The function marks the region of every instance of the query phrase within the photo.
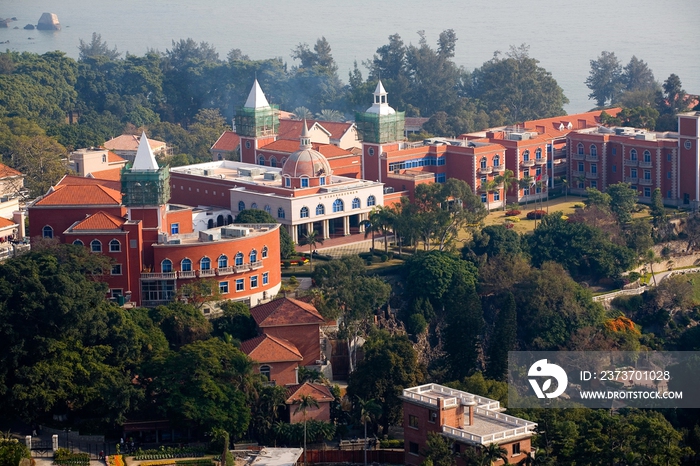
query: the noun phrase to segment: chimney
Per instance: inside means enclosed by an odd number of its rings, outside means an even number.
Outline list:
[[[472,426],[474,422],[473,416],[474,412],[474,405],[470,405],[468,406],[469,414],[469,425]]]
[[[437,401],[438,422],[437,424],[441,426],[444,425],[443,416],[443,412],[444,402],[443,398],[439,397],[438,396]]]

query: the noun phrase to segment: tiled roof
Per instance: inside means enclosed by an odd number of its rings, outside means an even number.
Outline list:
[[[300,144],[299,140],[285,139],[279,139],[260,148],[261,151],[271,151],[287,153],[293,153],[300,150]],[[353,154],[354,153],[331,144],[326,144],[312,143],[312,148],[326,157],[344,156]]]
[[[73,175],[66,175],[57,183],[56,187],[72,185],[77,186],[103,186],[119,192],[121,189],[121,185],[119,181],[91,178],[93,177],[84,177]]]
[[[323,324],[324,320],[313,305],[292,298],[284,297],[255,307],[251,309],[251,314],[259,327],[264,327],[306,324]]]
[[[318,403],[326,402],[330,402],[334,400],[334,398],[327,386],[315,383],[306,382],[302,384],[288,386],[286,396],[287,398],[285,402],[287,404],[293,404],[303,395],[311,395]]]
[[[140,137],[141,136],[124,134],[105,142],[104,147],[110,150],[131,151],[136,151],[138,148]],[[148,142],[152,150],[158,149],[165,145],[165,142],[148,138]]]
[[[317,120],[306,120],[309,130],[316,124],[329,133],[331,139],[340,139],[352,126],[354,123],[321,121]],[[283,139],[299,139],[303,128],[303,120],[280,120],[280,126],[278,132],[278,138]]]
[[[120,182],[121,178],[121,174],[122,168],[120,167],[110,169],[91,172],[90,175],[96,179],[101,180],[115,181]]]
[[[0,179],[3,178],[18,176],[22,176],[22,173],[4,164],[0,163]]]
[[[524,122],[521,126],[528,130],[534,130],[539,126],[545,128],[545,132],[552,134],[556,134],[567,133],[572,130],[583,129],[579,127],[579,120],[585,120],[587,127],[594,127],[600,123],[600,115],[603,111],[599,110],[597,111],[587,112],[576,114],[528,121]],[[613,117],[622,109],[618,108],[611,108],[604,111]],[[572,128],[568,130],[567,125],[570,121]],[[564,126],[564,130],[560,130],[560,125]]]
[[[241,350],[256,362],[261,363],[283,362],[292,361],[302,361],[303,357],[297,348],[294,344],[286,340],[265,334],[243,342],[241,345]]]
[[[0,229],[3,229],[11,226],[15,226],[17,225],[14,221],[10,220],[0,217]]]
[[[54,191],[48,194],[36,203],[37,206],[59,206],[63,205],[67,206],[90,205],[121,205],[121,192],[99,185],[88,185],[84,186],[74,185],[64,185],[62,186],[57,186]]]
[[[107,156],[108,154],[108,163],[114,163],[125,162],[128,161],[117,154],[111,151],[108,151]]]
[[[228,151],[232,151],[236,150],[240,142],[240,137],[235,132],[231,131],[224,131],[219,138],[214,144],[211,148],[211,150]]]
[[[112,215],[102,211],[99,211],[72,227],[72,230],[111,230],[120,229],[126,220],[122,218]]]
[[[420,127],[424,124],[429,121],[429,118],[421,117],[405,117],[405,126],[408,127]]]

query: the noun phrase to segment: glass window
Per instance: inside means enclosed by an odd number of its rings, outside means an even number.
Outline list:
[[[45,238],[53,238],[53,229],[52,227],[47,225],[48,226],[44,226],[42,232],[42,236]]]
[[[308,218],[309,216],[309,209],[306,207],[302,207],[300,211],[300,217],[303,218]]]
[[[316,214],[317,216],[326,214],[325,213],[325,209],[324,205],[320,204],[316,207]]]
[[[359,209],[360,207],[360,202],[359,198],[354,198],[352,202],[352,209]]]
[[[203,257],[200,261],[200,270],[210,270],[211,268],[211,260],[207,257]]]
[[[171,235],[174,235],[179,234],[179,223],[172,223],[171,226]]]
[[[238,210],[241,211],[245,210],[245,203],[243,201],[239,201],[238,204]]]
[[[256,275],[250,277],[250,285],[251,289],[257,288],[258,286],[258,276]]]
[[[111,268],[111,275],[122,275],[122,265],[120,264],[113,264]]]
[[[578,165],[578,170],[579,172],[583,172],[584,170],[584,166],[583,162],[579,162]]]
[[[339,212],[344,211],[344,204],[342,200],[340,199],[336,199],[333,204],[333,212]]]
[[[630,152],[630,156],[631,160],[637,160],[637,153],[636,149],[632,149]]]
[[[582,143],[579,143],[577,146],[577,151],[578,155],[584,155],[584,147]]]
[[[222,294],[228,294],[229,292],[229,282],[227,281],[221,281],[223,282],[219,282],[219,292]]]
[[[496,155],[493,159],[493,166],[496,167],[500,166],[500,156]]]
[[[611,170],[614,173],[616,173],[616,165],[612,165]]]
[[[262,283],[263,285],[267,285],[269,282],[269,272],[264,272],[262,275]]]
[[[236,282],[236,290],[237,292],[244,291],[244,279],[237,279]]]
[[[481,195],[481,199],[482,203],[486,203],[487,201],[487,195],[486,193],[482,193]]]
[[[121,245],[119,241],[115,239],[112,239],[109,244],[110,252],[120,252],[121,250]]]
[[[644,196],[646,197],[650,197],[651,195],[651,188],[649,187],[645,187],[644,190]]]
[[[593,174],[597,174],[597,164],[591,164],[590,169],[591,167],[591,173]]]
[[[593,188],[597,188],[597,181],[595,180],[591,180],[590,183],[590,187]]]
[[[494,201],[499,201],[500,199],[500,193],[501,192],[498,191],[494,192],[493,197]]]
[[[593,145],[593,143],[590,147],[590,155],[593,157],[597,157],[597,149],[596,145]]]
[[[235,259],[235,265],[238,266],[243,265],[244,255],[240,252],[236,254]]]
[[[265,160],[264,156],[259,156],[258,159],[258,164],[261,165],[265,165]]]
[[[530,155],[530,154],[529,150],[525,150],[523,153],[523,160],[525,161],[529,161]]]
[[[309,185],[309,179],[305,177],[303,177],[300,179],[301,185],[301,187],[308,187]]]
[[[539,160],[542,158],[542,150],[543,149],[539,148],[537,149],[536,150],[536,159]]]
[[[91,245],[91,251],[94,252],[102,252],[102,245],[100,241],[95,239],[90,243]]]
[[[277,161],[275,157],[273,155],[270,159],[270,166],[273,167],[277,167]]]
[[[252,263],[257,262],[257,256],[258,258],[257,250],[253,249],[250,253],[249,256],[251,264]]]
[[[480,167],[485,169],[487,166],[487,161],[486,157],[481,158]]]
[[[446,174],[444,173],[439,173],[435,175],[435,181],[438,183],[444,183],[446,180]]]
[[[228,267],[228,259],[226,255],[220,255],[218,259],[218,268],[223,268]]]
[[[261,365],[260,368],[260,373],[267,381],[271,381],[271,367],[268,365]]]
[[[257,203],[252,203],[251,205],[251,209],[258,209]]]
[[[265,205],[264,207],[264,211],[271,215],[271,207],[269,205]]]
[[[631,169],[631,177],[633,178],[637,178],[637,173],[638,175],[637,169]]]
[[[84,243],[80,240],[78,239],[73,242],[73,245],[80,246],[84,246]]]
[[[669,152],[667,155],[667,161],[671,162],[672,160],[672,153]]]
[[[278,212],[277,214],[278,218],[284,219],[285,217],[285,213],[284,209],[280,207],[279,209],[278,207]]]
[[[189,272],[192,271],[192,261],[189,259],[186,258],[181,261],[181,271],[185,272]]]
[[[291,187],[291,178],[287,176],[286,176],[284,180],[285,182],[285,187]]]
[[[323,176],[319,178],[319,184],[321,185],[325,185],[326,183],[326,178],[327,177]]]
[[[268,257],[268,247],[266,246],[264,246],[261,252],[261,257],[264,259]]]
[[[611,149],[611,153],[613,156],[616,155],[616,147],[612,147]]]
[[[668,171],[667,174],[667,179],[671,179],[672,177],[672,172]]]
[[[646,150],[645,150],[643,154],[644,160],[644,162],[650,163],[651,161],[651,155],[650,151]]]
[[[172,261],[168,259],[164,259],[161,263],[161,272],[164,273],[168,273],[172,272]]]
[[[367,201],[367,206],[375,206],[376,204],[376,199],[374,195],[369,195]]]
[[[418,428],[419,426],[418,417],[415,415],[409,415],[409,426],[413,428]]]
[[[649,170],[645,170],[644,173],[644,179],[647,180],[651,180],[651,171]]]

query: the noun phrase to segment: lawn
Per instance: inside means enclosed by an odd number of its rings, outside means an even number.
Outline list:
[[[518,209],[522,212],[518,217],[520,220],[514,223],[513,230],[519,233],[531,233],[535,227],[535,220],[529,220],[526,216],[528,212],[537,209],[542,209],[551,213],[557,211],[562,211],[564,215],[568,215],[574,212],[575,208],[574,206],[583,204],[585,198],[576,196],[569,195],[568,198],[562,197],[543,202],[542,204],[538,201],[535,206],[535,202],[531,202],[526,205],[522,204]],[[503,210],[493,210],[484,220],[484,225],[501,225],[505,223],[505,214]]]

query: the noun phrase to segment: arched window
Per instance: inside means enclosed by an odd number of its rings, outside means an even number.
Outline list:
[[[308,218],[309,216],[309,209],[306,207],[302,207],[300,210],[300,217],[303,218]]]
[[[536,158],[537,160],[541,160],[542,156],[542,150],[543,149],[540,148],[536,149]]]
[[[584,155],[584,147],[582,143],[578,143],[577,148],[577,154],[580,155]]]
[[[342,200],[340,199],[336,199],[333,203],[333,212],[339,212],[344,211],[344,204]]]
[[[277,167],[277,162],[276,157],[272,156],[270,159],[270,166],[273,167]]]
[[[643,154],[644,160],[644,162],[650,163],[651,161],[651,155],[650,151],[646,150],[645,150]]]
[[[593,157],[597,157],[597,146],[593,144],[591,144],[590,149],[590,155]]]
[[[369,195],[367,201],[367,205],[368,207],[375,206],[376,204],[376,197],[373,195]]]
[[[277,214],[278,218],[284,219],[285,217],[285,212],[283,208],[281,206],[278,210]]]
[[[96,239],[90,243],[92,252],[102,252],[102,245],[100,241]]]
[[[238,252],[235,257],[235,265],[238,266],[243,265],[243,259],[244,257],[242,253],[240,252]]]
[[[181,261],[181,271],[185,272],[189,272],[192,271],[192,262],[190,259],[186,258]]]
[[[250,258],[250,262],[252,263],[257,262],[257,259],[258,255],[257,250],[253,249],[253,251],[252,249],[249,256]]]
[[[481,158],[480,167],[481,168],[485,169],[487,166],[487,161],[486,157]]]
[[[253,209],[258,209],[257,203],[252,203],[250,208]]]
[[[499,155],[495,155],[493,159],[493,166],[495,167],[499,167],[500,165],[500,157]]]
[[[84,243],[80,240],[79,239],[75,240],[72,244],[78,246],[84,246]]]
[[[228,267],[228,260],[227,256],[222,254],[218,259],[218,268],[223,268]]]
[[[102,156],[102,161],[103,163],[107,163],[107,156],[108,155],[104,154]]]
[[[359,209],[361,205],[360,200],[359,198],[354,198],[352,202],[352,209]]]
[[[260,368],[260,373],[267,381],[271,381],[271,367],[268,365],[261,365]]]
[[[116,239],[112,239],[109,244],[109,248],[110,252],[120,252],[121,250],[121,246],[120,242]]]
[[[325,213],[325,207],[323,204],[319,204],[316,208],[316,214],[317,216],[324,215]]]
[[[636,149],[632,149],[630,152],[630,156],[631,160],[637,160],[637,154],[638,156]]]
[[[268,256],[268,247],[266,246],[264,246],[261,253],[263,259],[267,258]]]
[[[232,224],[234,220],[232,216],[232,215],[228,214],[226,220],[226,225],[228,225]]]
[[[162,273],[168,273],[172,272],[172,261],[168,259],[164,259],[161,263],[161,269]]]
[[[203,257],[200,261],[200,270],[210,270],[211,268],[211,262],[210,258],[206,257]]]
[[[525,150],[523,153],[523,161],[529,161],[530,153],[530,151],[529,150]]]
[[[217,221],[216,225],[217,227],[224,226],[225,220],[223,215],[218,215],[217,217]]]
[[[271,215],[271,207],[269,205],[265,205],[264,207],[264,211]]]
[[[262,155],[258,157],[258,164],[261,165],[265,165],[265,160],[264,155],[263,157]]]
[[[213,219],[209,219],[207,224],[207,228],[209,229],[214,228],[214,221]]]
[[[238,210],[241,211],[245,210],[245,203],[243,201],[239,201],[238,204]]]
[[[287,159],[285,158],[287,157],[283,157],[281,160],[281,166],[285,166],[284,165]]]
[[[47,225],[48,226],[44,226],[42,232],[42,236],[45,238],[53,238],[53,229],[52,227]]]

